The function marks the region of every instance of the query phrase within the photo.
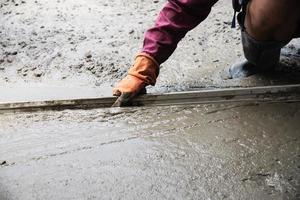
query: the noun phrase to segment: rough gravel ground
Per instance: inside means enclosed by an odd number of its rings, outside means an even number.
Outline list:
[[[149,27],[153,25],[155,17],[165,1],[153,1],[133,0],[127,1],[105,0],[101,1],[91,0],[79,0],[75,1],[69,0],[44,1],[38,0],[7,0],[0,3],[0,85],[15,87],[28,83],[28,88],[35,86],[31,83],[61,87],[81,86],[87,88],[98,88],[95,92],[108,94],[112,85],[122,78],[132,63],[135,55],[140,49],[142,44],[144,31]],[[227,69],[229,65],[243,59],[240,41],[239,30],[230,28],[230,22],[232,18],[232,10],[229,0],[224,0],[217,3],[207,20],[188,34],[184,40],[180,43],[177,50],[167,62],[163,64],[157,86],[149,91],[158,92],[185,90],[196,88],[262,85],[299,82],[299,41],[295,40],[288,47],[283,50],[284,56],[284,61],[289,66],[279,68],[276,73],[266,76],[256,76],[241,80],[227,80]]]

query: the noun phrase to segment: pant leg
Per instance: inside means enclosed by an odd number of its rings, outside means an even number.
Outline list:
[[[297,29],[294,35],[294,38],[300,38],[300,23],[299,21]]]

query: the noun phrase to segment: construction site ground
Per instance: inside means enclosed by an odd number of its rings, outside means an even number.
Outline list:
[[[63,199],[300,199],[300,103],[241,103],[192,105],[154,107],[139,107],[9,113],[0,113],[0,200]],[[54,1],[38,0],[0,0],[0,102],[10,102],[110,96],[113,85],[124,76],[141,47],[145,30],[153,25],[157,14],[164,4],[164,0],[154,1],[132,0],[125,1],[111,0],[58,0]],[[156,87],[148,87],[148,92],[155,93],[235,87],[293,84],[300,84],[300,40],[295,39],[282,49],[281,64],[271,73],[252,76],[244,79],[228,79],[228,68],[231,64],[243,60],[243,55],[240,38],[240,30],[230,28],[233,11],[229,0],[220,0],[213,8],[209,17],[182,40],[174,54],[162,65]]]

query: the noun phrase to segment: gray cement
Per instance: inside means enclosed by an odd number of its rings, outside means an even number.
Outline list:
[[[192,107],[171,107],[116,109],[97,110],[4,114],[0,114],[0,200],[75,199],[300,199],[300,149],[300,118],[299,103],[285,104],[237,105],[207,105]],[[0,101],[43,100],[57,98],[97,97],[109,95],[113,85],[125,75],[142,43],[144,31],[154,23],[155,17],[165,1],[121,0],[59,0],[55,1],[37,0],[0,0]],[[230,29],[230,22],[233,15],[229,0],[220,0],[213,9],[207,20],[188,34],[168,61],[162,65],[161,72],[155,88],[150,88],[150,92],[182,91],[203,88],[212,88],[300,83],[299,56],[299,40],[293,40],[282,52],[282,64],[270,75],[257,75],[241,80],[227,79],[228,66],[243,59],[240,41],[239,30]]]
[[[288,104],[224,104],[187,107],[127,108],[118,108],[99,110],[70,110],[58,112],[48,112],[5,114],[0,117],[0,159],[2,163],[0,169],[0,200],[63,199],[300,199],[300,103],[290,103]]]

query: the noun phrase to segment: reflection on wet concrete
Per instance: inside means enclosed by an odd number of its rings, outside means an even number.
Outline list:
[[[58,112],[50,112],[6,114],[0,116],[0,163],[0,195],[4,199],[150,199],[299,199],[300,163],[300,103],[290,103],[288,104],[227,104],[192,106],[144,108],[119,108],[96,110],[70,110]]]
[[[0,86],[0,103],[7,102],[23,102],[38,101],[51,100],[72,99],[76,99],[95,98],[111,96],[112,87],[107,84],[100,87],[92,87],[76,86],[61,84],[62,85],[46,84],[38,84],[36,83],[30,84],[8,84]]]

